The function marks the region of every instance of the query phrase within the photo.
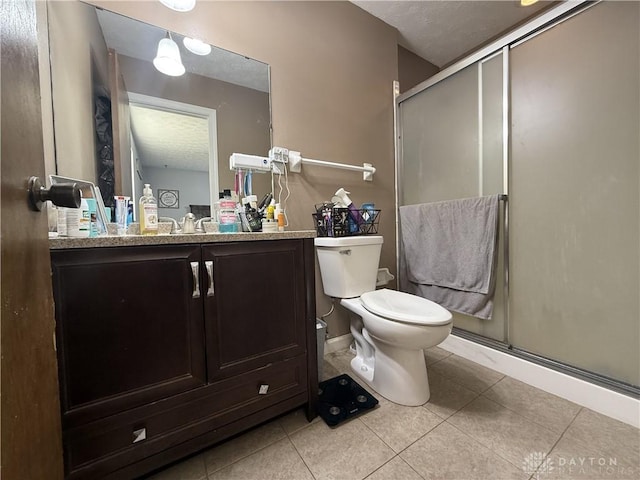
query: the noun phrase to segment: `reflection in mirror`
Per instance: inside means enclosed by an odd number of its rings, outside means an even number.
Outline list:
[[[160,215],[181,218],[194,207],[200,215],[218,196],[217,191],[234,186],[234,174],[228,168],[227,160],[233,151],[264,156],[271,146],[269,83],[269,68],[266,64],[214,47],[208,55],[196,55],[184,46],[184,36],[171,32],[171,37],[178,45],[186,73],[178,77],[171,77],[159,72],[153,65],[159,41],[167,36],[166,30],[79,2],[54,0],[48,2],[48,18],[57,174],[95,182],[102,192],[106,205],[110,205],[114,194],[128,195],[137,201],[144,183],[150,183],[156,196],[159,190],[175,192],[179,206],[160,211]],[[254,175],[254,191],[257,195],[271,190],[268,175]]]
[[[179,220],[187,211],[204,210],[217,199],[218,185],[217,141],[216,110],[208,109],[138,94],[129,93],[129,107],[131,126],[133,198],[138,198],[145,182],[153,186],[158,202],[158,214],[162,217],[171,217]]]

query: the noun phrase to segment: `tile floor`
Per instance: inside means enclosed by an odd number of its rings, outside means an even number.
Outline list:
[[[292,412],[153,475],[151,480],[257,480],[270,479],[313,480],[338,479],[351,480],[492,479],[555,479],[640,479],[640,430],[631,427],[435,347],[426,351],[431,393],[430,402],[418,407],[405,407],[394,404],[375,394],[380,402],[376,409],[333,429],[318,418],[308,424],[301,409]],[[352,353],[344,351],[325,356],[324,379],[346,372],[357,379],[349,370]]]

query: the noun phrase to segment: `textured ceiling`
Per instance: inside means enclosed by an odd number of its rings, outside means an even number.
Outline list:
[[[440,68],[446,65],[489,40],[504,32],[529,17],[533,16],[554,2],[542,1],[528,7],[521,7],[519,1],[504,0],[500,1],[455,1],[451,0],[429,1],[420,1],[352,0],[353,3],[397,29],[399,33],[399,44]]]
[[[203,56],[196,55],[190,52],[184,47],[182,35],[172,33],[172,37],[179,46],[182,60],[187,72],[209,77],[265,92],[269,92],[268,68],[267,64],[215,47],[209,55]],[[104,10],[96,9],[98,17],[107,46],[124,55],[151,62],[156,55],[159,40],[165,37],[167,32],[163,29]]]
[[[208,147],[209,143],[208,122],[205,118],[134,105],[130,105],[130,114],[132,131],[139,157],[143,166],[174,168],[207,172],[209,168],[209,156]]]

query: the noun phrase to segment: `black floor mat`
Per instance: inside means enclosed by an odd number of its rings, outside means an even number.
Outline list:
[[[344,374],[319,383],[319,392],[318,413],[325,422],[331,427],[338,425],[342,422],[373,408],[378,404],[378,400],[356,382],[348,374]]]

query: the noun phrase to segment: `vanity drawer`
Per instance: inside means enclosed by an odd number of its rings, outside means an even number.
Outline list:
[[[237,420],[298,395],[302,395],[300,404],[305,403],[307,386],[306,356],[300,356],[251,371],[166,400],[118,414],[65,432],[64,437],[67,478],[98,478],[117,469],[168,449],[196,436],[208,434]],[[213,436],[211,441],[219,441],[229,434]]]

